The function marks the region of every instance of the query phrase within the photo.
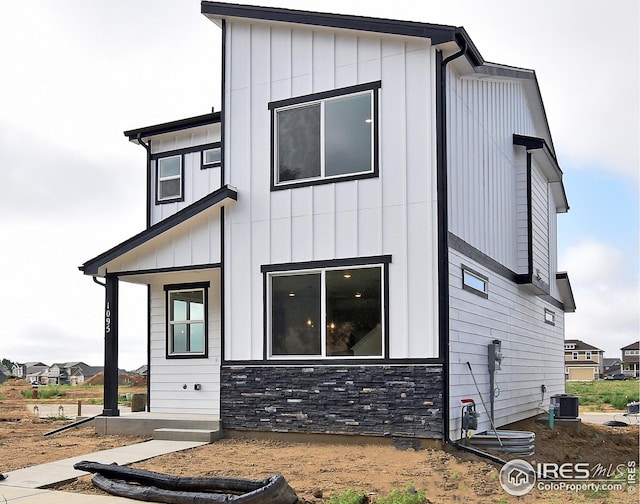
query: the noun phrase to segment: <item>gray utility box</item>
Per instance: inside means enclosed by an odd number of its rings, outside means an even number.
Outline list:
[[[554,410],[554,417],[562,419],[564,418],[569,419],[574,419],[578,417],[578,397],[573,395],[565,394],[559,394],[550,397],[550,403]]]

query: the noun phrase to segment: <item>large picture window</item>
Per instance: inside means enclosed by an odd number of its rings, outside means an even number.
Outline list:
[[[312,269],[290,272],[275,272],[268,275],[269,293],[269,338],[270,358],[303,357],[335,358],[362,357],[383,357],[384,335],[384,268],[381,264],[350,267]]]
[[[207,356],[207,331],[206,327],[207,311],[207,286],[195,286],[169,286],[165,287],[167,298],[167,353],[168,357],[189,356]]]
[[[273,156],[273,188],[330,182],[336,179],[375,176],[377,172],[377,101],[379,82],[278,102],[271,103],[274,135]]]

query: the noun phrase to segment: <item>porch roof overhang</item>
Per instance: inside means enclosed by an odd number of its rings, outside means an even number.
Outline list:
[[[572,313],[576,311],[576,306],[571,286],[567,272],[558,272],[556,275],[556,279],[557,285],[561,300],[564,306],[565,313]]]
[[[105,276],[107,265],[111,262],[173,229],[177,226],[200,214],[210,208],[224,206],[225,203],[237,200],[237,189],[232,186],[226,185],[163,220],[112,248],[89,260],[78,267],[85,275],[96,276]]]
[[[513,134],[513,144],[523,146],[532,156],[537,163],[541,168],[546,176],[556,203],[556,211],[560,213],[566,213],[569,209],[569,207],[563,182],[563,173],[552,150],[544,139],[540,138],[516,134]]]

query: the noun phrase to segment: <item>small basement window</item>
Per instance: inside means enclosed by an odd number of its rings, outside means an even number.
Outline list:
[[[463,289],[483,297],[488,298],[488,277],[485,276],[463,265],[462,268],[462,287]]]
[[[172,201],[182,199],[182,186],[183,160],[182,155],[176,155],[157,159],[157,198],[158,202]]]

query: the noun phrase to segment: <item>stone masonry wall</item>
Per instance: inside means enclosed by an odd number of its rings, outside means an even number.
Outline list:
[[[420,438],[442,438],[442,368],[438,366],[377,366],[371,365],[337,366],[333,365],[311,366],[226,366],[221,369],[221,418],[224,429],[302,433],[354,434],[377,436],[406,436]]]

